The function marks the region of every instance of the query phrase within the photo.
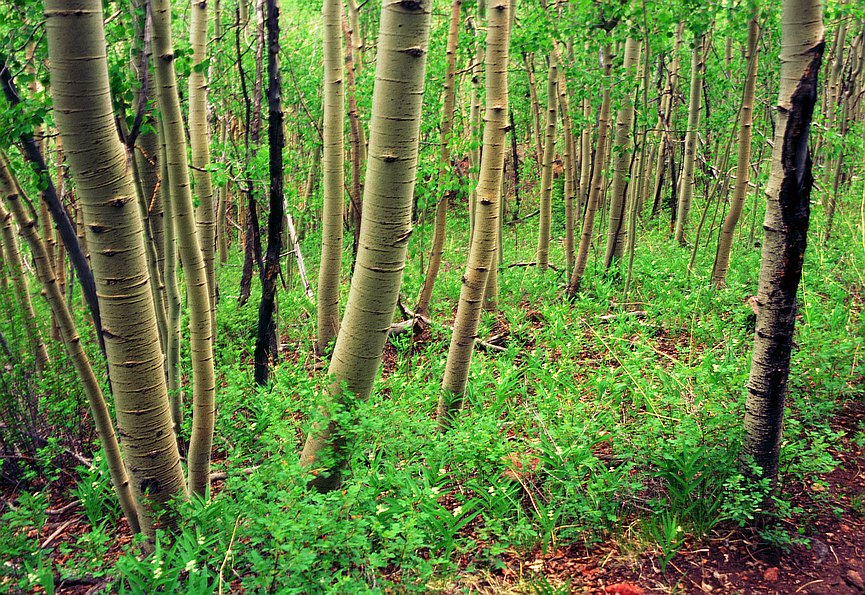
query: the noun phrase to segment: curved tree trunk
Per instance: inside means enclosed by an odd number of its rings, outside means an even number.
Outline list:
[[[613,261],[621,258],[625,235],[625,213],[629,183],[628,181],[633,145],[631,134],[634,118],[634,105],[632,97],[628,94],[625,98],[622,106],[617,115],[615,143],[615,162],[611,192],[608,233],[604,261],[605,268],[609,269]],[[630,37],[625,42],[623,71],[625,79],[631,78],[638,67],[640,56],[641,42]]]
[[[16,298],[23,315],[23,325],[35,366],[37,371],[43,371],[49,362],[48,352],[39,330],[29,291],[27,280],[24,276],[21,257],[11,214],[3,209],[0,219],[0,236],[2,236],[3,251]]]
[[[688,126],[686,135],[683,171],[679,181],[678,204],[676,211],[675,239],[681,246],[686,244],[685,233],[688,223],[692,199],[694,182],[694,169],[700,119],[700,107],[702,91],[702,70],[704,65],[703,54],[704,34],[697,34],[695,38],[692,59]]]
[[[180,259],[183,266],[190,320],[191,357],[192,361],[192,400],[193,414],[188,456],[189,470],[189,488],[192,493],[204,496],[209,486],[210,458],[215,418],[215,379],[214,375],[210,293],[208,285],[207,273],[196,225],[190,188],[185,136],[177,91],[171,35],[170,4],[169,0],[152,0],[153,46],[156,65],[155,72],[157,97],[166,143],[166,162],[169,173],[169,185]]]
[[[441,159],[438,188],[440,197],[436,210],[434,230],[428,267],[415,310],[416,314],[427,315],[434,285],[442,260],[450,193],[445,182],[449,178],[451,167],[450,137],[453,127],[455,96],[455,69],[462,0],[452,0],[448,37],[446,49],[446,64],[441,126],[441,144],[440,153]]]
[[[818,77],[824,49],[824,32],[821,0],[784,0],[782,9],[781,84],[778,100],[772,171],[766,191],[767,200],[761,268],[757,296],[758,311],[750,375],[748,384],[741,455],[743,470],[751,476],[750,462],[758,466],[757,476],[777,481],[784,408],[796,315],[796,295],[802,271],[810,216],[810,194],[813,183],[808,143],[812,115],[817,96]]]
[[[537,267],[544,272],[549,266],[549,248],[551,235],[552,211],[552,167],[555,154],[555,139],[558,97],[557,89],[558,85],[558,69],[556,52],[552,52],[549,58],[550,62],[548,75],[545,137],[540,186],[540,219],[538,245],[536,253]]]
[[[56,191],[43,156],[32,135],[24,132],[19,137],[25,158],[30,162],[47,185],[41,194],[45,201],[80,282],[82,292],[91,314],[99,343],[104,355],[105,350],[101,319],[94,275],[91,269],[87,247],[80,229],[76,230]],[[13,107],[20,104],[21,100],[14,85],[10,71],[7,67],[8,61],[5,55],[0,54],[0,85],[6,98]]]
[[[341,466],[344,462],[344,440],[332,416],[334,406],[347,404],[345,390],[362,400],[368,398],[380,364],[383,350],[397,304],[411,229],[412,198],[415,185],[424,76],[427,52],[431,6],[430,0],[383,0],[370,133],[360,248],[341,330],[337,339],[328,372],[332,382],[328,389],[329,412],[325,412],[326,419],[315,424],[307,436],[301,456],[301,465],[318,470],[313,484],[320,490],[332,490],[339,484]],[[323,450],[331,450],[335,456],[323,460]]]
[[[711,284],[716,287],[724,286],[729,263],[734,233],[742,212],[750,180],[750,164],[753,112],[757,77],[759,25],[757,12],[755,7],[755,14],[749,22],[746,55],[748,66],[741,108],[741,119],[738,137],[738,152],[736,174],[736,181],[729,211],[726,217],[719,237],[717,250],[711,277]]]
[[[116,134],[111,104],[101,1],[97,0],[46,0],[45,13],[55,119],[77,187],[84,216],[92,266],[100,299],[100,306],[119,429],[124,438],[124,451],[132,488],[139,505],[141,527],[144,534],[153,537],[156,509],[173,497],[185,493],[184,480],[170,416],[160,344],[144,254],[144,240],[133,181],[124,150]]]
[[[274,347],[277,343],[277,331],[274,316],[281,249],[284,209],[283,186],[283,163],[282,152],[284,144],[283,119],[281,104],[281,80],[278,57],[279,49],[279,11],[278,0],[266,0],[267,56],[268,84],[267,90],[269,157],[269,194],[268,243],[262,279],[262,295],[259,307],[258,325],[255,349],[254,377],[257,385],[265,385],[268,379],[270,362],[276,355]]]
[[[325,0],[323,5],[324,27],[324,74],[323,156],[322,160],[323,188],[322,242],[321,261],[318,279],[318,304],[316,350],[319,355],[324,354],[326,347],[338,334],[340,325],[339,310],[339,285],[342,256],[343,229],[344,161],[343,131],[344,127],[344,109],[341,0]]]
[[[500,216],[499,205],[505,153],[505,136],[508,126],[508,97],[509,13],[507,0],[491,0],[487,13],[486,90],[486,111],[483,138],[484,148],[478,186],[478,207],[475,232],[472,239],[468,263],[464,277],[442,384],[442,392],[438,406],[437,418],[442,431],[451,425],[453,415],[461,408],[465,392],[473,349],[481,314],[482,302],[490,268],[496,265],[497,237]],[[553,91],[557,77],[553,76]],[[553,92],[552,101],[557,99]]]
[[[605,158],[607,151],[607,139],[609,127],[610,97],[611,48],[605,44],[602,48],[602,63],[604,74],[603,96],[598,119],[598,137],[590,188],[583,219],[583,224],[580,243],[576,256],[576,260],[566,293],[567,297],[572,299],[579,290],[588,260],[588,255],[594,227],[594,222],[600,201],[604,183]]]
[[[207,35],[208,27],[207,0],[191,0],[190,37],[193,54],[188,83],[189,93],[189,133],[194,194],[197,199],[195,211],[200,247],[204,263],[209,294],[213,337],[216,330],[214,312],[216,300],[215,257],[215,228],[212,180],[209,168],[211,162],[207,110],[208,87],[207,72]]]
[[[17,221],[33,257],[37,274],[44,288],[46,298],[57,323],[63,343],[80,379],[92,413],[95,427],[105,454],[111,480],[130,529],[135,533],[140,531],[137,506],[131,490],[126,468],[114,430],[113,423],[99,383],[81,343],[73,318],[64,298],[61,286],[58,282],[50,255],[37,232],[35,223],[23,206],[17,185],[10,172],[5,156],[0,153],[0,192],[5,198],[12,214]],[[6,220],[7,214],[0,202],[0,220]]]

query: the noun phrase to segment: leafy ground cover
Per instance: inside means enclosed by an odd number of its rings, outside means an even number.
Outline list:
[[[4,382],[18,378],[38,395],[51,434],[19,481],[3,485],[0,530],[0,590],[15,592],[263,592],[286,593],[439,592],[530,593],[853,593],[865,591],[865,482],[865,401],[862,394],[865,281],[860,221],[847,219],[830,247],[813,242],[806,261],[782,455],[783,482],[770,515],[761,510],[768,486],[748,486],[738,470],[737,455],[754,322],[748,299],[755,290],[760,251],[739,242],[726,290],[707,288],[714,243],[698,253],[692,275],[686,274],[690,253],[669,242],[666,222],[645,221],[634,269],[635,287],[625,297],[621,277],[602,275],[597,255],[589,265],[585,287],[573,304],[561,299],[562,275],[509,264],[531,261],[536,236],[532,221],[505,230],[500,312],[484,316],[465,409],[450,433],[439,435],[433,418],[465,256],[465,222],[453,223],[429,323],[392,338],[373,398],[337,414],[353,437],[349,471],[341,490],[325,495],[309,491],[296,459],[302,436],[318,408],[323,366],[313,357],[314,307],[296,285],[280,293],[280,330],[284,356],[268,389],[254,388],[251,363],[256,296],[242,309],[236,308],[237,262],[222,268],[217,347],[220,385],[212,499],[182,505],[181,525],[174,541],[162,535],[152,556],[142,559],[111,492],[104,463],[93,449],[88,417],[69,370],[60,366],[51,378],[35,379],[12,369]],[[403,302],[409,309],[420,285],[424,245],[414,245],[403,289]],[[318,238],[311,234],[304,243],[314,272]],[[760,529],[742,528],[762,514]],[[559,247],[551,262],[564,260]]]

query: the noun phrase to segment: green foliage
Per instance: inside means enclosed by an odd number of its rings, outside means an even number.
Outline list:
[[[505,350],[476,350],[464,409],[448,434],[440,436],[433,418],[450,334],[448,328],[459,295],[468,235],[465,207],[472,181],[439,163],[438,140],[446,22],[443,9],[435,18],[427,77],[416,193],[417,222],[403,284],[403,304],[417,294],[431,239],[432,210],[445,191],[454,191],[442,269],[431,308],[432,326],[417,338],[409,332],[393,340],[372,398],[335,412],[350,449],[343,485],[326,496],[310,490],[296,453],[323,403],[325,378],[311,352],[315,309],[285,267],[287,289],[279,293],[280,342],[287,346],[267,388],[254,388],[250,371],[260,285],[243,308],[236,303],[241,263],[237,248],[220,272],[216,349],[219,399],[213,469],[228,476],[214,484],[211,501],[178,504],[180,525],[172,537],[159,532],[152,555],[142,556],[140,541],[125,545],[115,567],[103,563],[123,522],[102,459],[79,469],[70,495],[82,504],[75,512],[90,528],[57,546],[65,562],[55,564],[37,541],[47,520],[48,492],[68,485],[68,451],[88,453],[95,442],[80,389],[62,349],[52,346],[52,368],[36,379],[11,291],[2,293],[0,328],[18,357],[0,375],[0,434],[3,478],[30,482],[2,512],[0,539],[0,587],[54,590],[55,577],[90,575],[110,579],[110,590],[123,593],[245,591],[291,593],[426,592],[440,580],[501,569],[512,555],[627,536],[633,527],[664,572],[678,553],[720,528],[762,524],[762,539],[782,549],[805,541],[809,528],[804,506],[787,500],[782,486],[817,481],[837,465],[834,455],[843,436],[832,424],[841,404],[860,395],[862,337],[863,229],[848,204],[862,195],[861,179],[842,188],[837,239],[825,247],[812,243],[806,259],[781,457],[781,490],[750,480],[737,461],[753,327],[747,298],[755,292],[760,253],[747,239],[752,225],[758,243],[767,166],[756,168],[725,290],[708,290],[716,230],[727,204],[722,199],[700,245],[691,277],[684,274],[690,254],[671,245],[667,220],[641,220],[631,294],[625,297],[619,273],[606,274],[592,253],[582,291],[573,304],[560,299],[567,274],[524,267],[501,268],[501,311],[482,318],[479,338],[500,335]],[[522,217],[536,210],[538,170],[525,134],[532,126],[528,84],[521,53],[532,54],[541,96],[553,39],[573,40],[567,73],[575,132],[594,125],[602,81],[597,58],[600,44],[622,45],[627,34],[647,39],[653,62],[648,106],[637,101],[638,127],[658,122],[653,97],[671,60],[673,33],[680,22],[688,23],[681,50],[680,92],[689,75],[692,34],[717,14],[714,53],[727,36],[735,47],[729,69],[721,59],[708,59],[698,202],[714,181],[723,143],[734,128],[744,61],[740,51],[750,10],[746,2],[723,10],[708,2],[649,2],[644,6],[655,22],[645,23],[639,3],[569,2],[558,16],[536,3],[520,3],[511,69],[510,98],[519,143]],[[315,189],[299,209],[321,112],[321,50],[318,6],[291,0],[283,7],[283,101],[296,141],[285,148],[288,205],[296,216],[312,287],[318,266],[320,192]],[[215,73],[209,84],[215,119],[243,116],[232,28],[227,26],[219,51],[193,69],[185,35],[177,36],[175,57],[181,86],[191,70]],[[247,152],[242,134],[223,139],[213,131],[213,153],[223,159],[210,167],[215,184],[246,200],[236,186],[248,179],[262,209],[267,181],[267,151]],[[107,22],[111,84],[118,114],[130,119],[137,89],[128,43],[133,14],[123,9]],[[52,119],[46,93],[39,90],[17,109],[0,104],[0,145]],[[777,81],[778,10],[767,7],[757,104],[772,105]],[[503,228],[504,264],[529,262],[535,250],[536,219]],[[824,113],[813,129],[822,133],[823,157],[862,154],[861,125],[844,136],[828,128]],[[21,29],[7,46],[23,46],[40,14],[35,2],[0,5],[0,21]],[[374,51],[367,50],[357,85],[360,116],[365,124],[371,112]],[[455,161],[478,147],[459,107],[451,142]],[[464,71],[475,44],[463,28],[457,58],[459,96],[468,96],[471,77]],[[755,161],[770,157],[771,120],[760,109],[755,122]],[[91,360],[102,365],[77,288],[70,295]],[[564,207],[555,202],[551,263],[563,264]],[[633,87],[617,55],[613,64],[614,105]],[[33,75],[13,56],[18,87],[48,80],[40,59]],[[250,30],[241,36],[242,63],[250,89],[255,68]],[[28,192],[43,188],[13,150],[12,158]],[[360,23],[373,48],[378,11],[363,8]],[[540,576],[529,584],[537,594],[567,591]],[[49,334],[45,304],[34,299],[44,336]],[[346,247],[342,292],[347,294],[351,257]],[[862,516],[863,499],[851,495],[848,509]],[[809,505],[827,507],[827,496],[814,491]],[[184,341],[182,377],[189,378],[189,353]],[[600,29],[601,19],[619,20],[610,33]],[[826,224],[815,206],[814,233]],[[476,2],[464,2],[463,15],[475,15]],[[587,119],[580,108],[584,96],[593,104]],[[850,438],[861,447],[865,441],[861,427]],[[842,7],[829,6],[829,18],[841,18]],[[223,10],[223,24],[234,23],[232,10]],[[684,123],[685,106],[674,117]]]
[[[78,470],[80,477],[78,484],[71,492],[79,501],[91,526],[95,528],[107,522],[109,526],[113,526],[122,514],[111,483],[107,465],[103,460],[102,453],[98,452],[94,457],[93,463],[90,467],[79,466]]]

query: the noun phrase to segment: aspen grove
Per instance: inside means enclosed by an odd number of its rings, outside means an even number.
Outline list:
[[[740,593],[865,593],[865,4],[852,0],[629,0],[11,0],[0,5],[0,552],[0,592],[19,593]]]

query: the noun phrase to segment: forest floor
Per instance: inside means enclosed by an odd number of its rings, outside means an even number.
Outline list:
[[[835,429],[845,433],[830,452],[840,462],[836,469],[810,483],[795,483],[787,486],[787,496],[803,510],[786,521],[791,531],[806,538],[783,549],[766,545],[756,533],[727,523],[715,527],[709,535],[695,543],[684,542],[663,573],[655,557],[644,553],[627,531],[619,538],[588,547],[584,545],[554,545],[525,552],[507,552],[502,558],[504,564],[495,574],[459,574],[451,584],[431,587],[431,591],[447,594],[467,593],[572,593],[626,595],[685,593],[854,595],[865,593],[865,444],[852,440],[859,428],[865,426],[865,403],[849,402],[834,419]],[[71,497],[76,477],[66,474],[49,485],[48,520],[40,529],[32,528],[26,535],[49,551],[54,566],[63,567],[91,527],[78,499]],[[85,576],[58,581],[56,594],[89,595],[102,592],[111,583],[109,578]],[[125,521],[121,519],[112,537],[113,543],[103,555],[103,566],[110,568],[133,540]],[[11,485],[0,488],[0,500],[7,504],[15,501],[19,495]],[[478,552],[462,551],[458,564],[464,568]],[[37,585],[29,592],[42,594],[46,590]],[[245,591],[238,579],[231,590]],[[471,524],[463,532],[465,537],[471,538]],[[387,350],[392,368],[393,349]],[[814,507],[815,494],[821,507]]]
[[[832,452],[840,462],[837,468],[810,484],[801,483],[787,486],[789,497],[804,508],[803,513],[786,521],[793,532],[802,527],[801,535],[808,539],[791,545],[785,550],[767,545],[753,532],[728,523],[718,526],[697,543],[685,543],[663,573],[654,557],[637,552],[634,544],[625,539],[607,541],[590,548],[573,546],[538,548],[529,555],[514,555],[507,558],[507,566],[491,577],[466,576],[444,592],[455,593],[476,590],[485,593],[572,593],[629,595],[678,593],[851,595],[865,593],[865,448],[849,438],[865,421],[865,403],[847,405],[836,418],[836,428],[847,432]],[[541,574],[549,586],[548,592],[525,580],[533,581]],[[820,509],[813,506],[815,492],[820,496]]]
[[[759,505],[746,499],[751,492],[737,478],[737,456],[754,325],[748,299],[753,292],[760,251],[740,247],[727,290],[713,291],[702,278],[681,279],[690,255],[669,246],[663,224],[648,233],[635,267],[636,289],[623,297],[622,280],[590,266],[592,283],[573,304],[561,300],[562,277],[527,267],[501,268],[500,312],[483,318],[465,408],[449,434],[438,435],[433,417],[460,284],[460,231],[448,250],[429,324],[397,337],[387,346],[373,398],[354,407],[354,447],[342,491],[325,496],[310,491],[296,455],[322,391],[322,364],[311,353],[315,309],[297,287],[281,294],[283,360],[274,369],[273,386],[257,390],[250,375],[256,296],[242,309],[232,300],[240,263],[223,267],[217,338],[219,397],[211,501],[183,503],[183,526],[178,537],[162,541],[157,555],[142,559],[111,492],[104,461],[90,461],[94,436],[74,377],[58,376],[44,389],[45,405],[50,441],[32,460],[34,470],[19,483],[0,485],[0,593],[216,593],[524,593],[528,595],[690,593],[865,594],[865,361],[865,255],[859,242],[809,253],[802,289],[784,436],[779,511],[759,531],[739,527]],[[524,262],[534,248],[532,234],[507,235],[505,262]],[[402,294],[407,307],[421,282],[420,268],[411,260]],[[696,269],[711,270],[711,250],[701,251]]]

